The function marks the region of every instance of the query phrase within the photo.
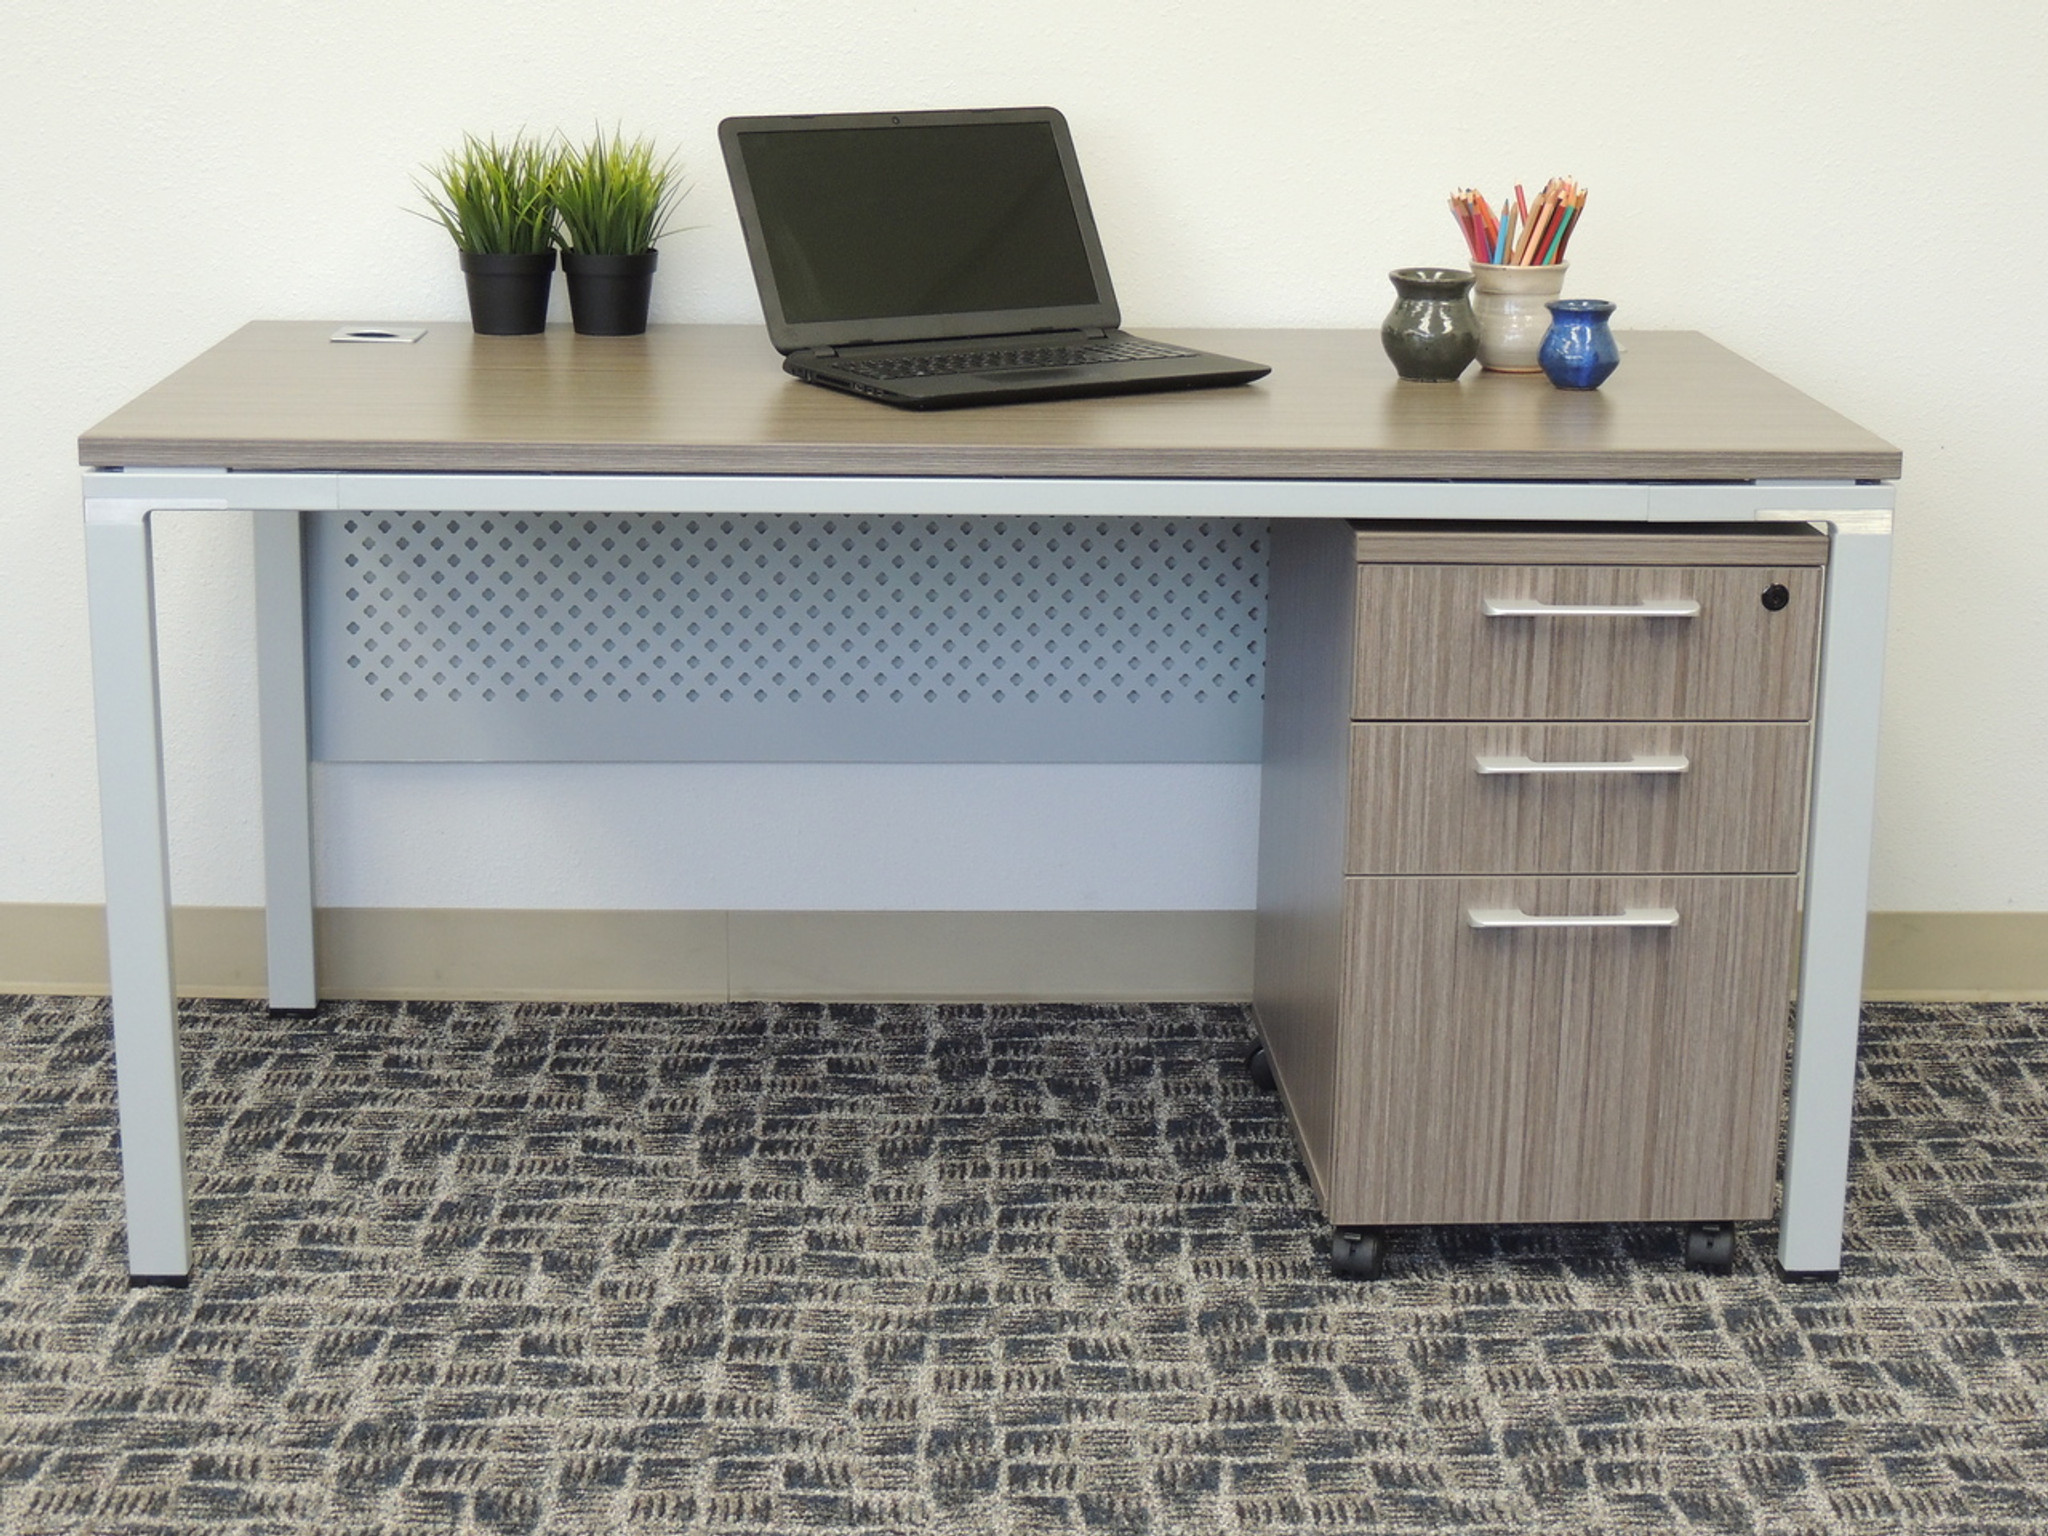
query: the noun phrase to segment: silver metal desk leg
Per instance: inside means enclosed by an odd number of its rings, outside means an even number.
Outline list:
[[[1780,1221],[1779,1264],[1787,1273],[1824,1275],[1840,1272],[1860,1016],[1890,559],[1891,512],[1833,514],[1814,751],[1801,960]]]
[[[171,954],[169,873],[156,659],[150,525],[151,503],[89,498],[85,503],[85,548],[99,771],[117,1099],[131,1280],[181,1282],[191,1270],[181,1092]]]
[[[265,892],[268,1002],[273,1009],[309,1009],[318,1005],[315,964],[300,523],[298,511],[267,510],[252,512],[255,581]]]

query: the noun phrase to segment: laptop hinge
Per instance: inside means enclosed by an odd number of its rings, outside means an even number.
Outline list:
[[[809,349],[809,355],[815,358],[831,358],[838,355],[837,347],[828,346]]]
[[[1086,327],[1082,334],[1088,339],[1105,339],[1109,333],[1105,327]]]

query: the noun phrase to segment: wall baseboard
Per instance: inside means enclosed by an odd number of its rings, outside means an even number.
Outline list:
[[[1243,912],[774,912],[333,908],[317,913],[321,995],[332,998],[702,1002],[737,999],[947,1001],[1244,1001],[1252,990],[1252,914]],[[2048,913],[1872,913],[1864,988],[1873,1000],[2048,1000]],[[105,921],[98,905],[0,904],[0,993],[102,994],[106,991]],[[260,998],[264,992],[262,913],[258,908],[180,907],[174,914],[174,951],[181,995]]]
[[[1247,1001],[1250,996],[1253,918],[1250,912],[777,912],[330,908],[315,913],[320,996],[339,999],[635,1001]],[[104,994],[107,985],[103,909],[85,905],[0,905],[0,993]],[[181,996],[263,997],[262,911],[257,908],[180,907],[173,914],[174,964]]]
[[[1936,913],[1871,913],[1863,984],[1865,997],[1875,1000],[1910,1001],[2048,1001],[2048,912]]]

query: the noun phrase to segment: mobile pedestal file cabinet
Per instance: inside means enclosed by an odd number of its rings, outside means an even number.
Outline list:
[[[1463,1223],[1672,1222],[1685,1226],[1687,1264],[1721,1270],[1733,1263],[1733,1223],[1773,1213],[1827,537],[1802,523],[1648,529],[1286,523],[1273,526],[1256,988],[1261,1040],[1249,1065],[1281,1091],[1332,1231],[1332,1264],[1341,1274],[1378,1275],[1392,1227]]]

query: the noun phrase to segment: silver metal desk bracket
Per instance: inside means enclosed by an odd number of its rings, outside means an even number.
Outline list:
[[[157,501],[87,497],[84,506],[87,588],[98,756],[117,1101],[131,1278],[173,1282],[191,1272],[181,1091],[171,950],[169,874],[156,654],[150,517]]]
[[[125,497],[106,493],[125,488],[119,475],[87,474],[83,504],[117,1097],[131,1282],[181,1282],[192,1269],[171,939],[171,905],[154,598],[152,517],[166,510],[226,511],[226,497],[159,496]],[[297,511],[254,513],[271,1005],[308,1008],[314,1004],[311,878]]]
[[[265,881],[266,981],[269,1005],[272,1009],[312,1009],[317,1003],[313,917],[314,905],[300,511],[281,509],[251,511],[256,608],[261,787]]]
[[[1632,522],[1806,519],[1832,525],[1812,787],[1804,942],[1782,1207],[1781,1264],[1795,1274],[1839,1269],[1858,1022],[1889,549],[1891,488],[1842,483],[1721,485],[1045,480],[798,476],[526,476],[141,469],[85,472],[85,524],[117,1072],[132,1278],[179,1280],[191,1270],[170,937],[170,900],[149,523],[154,510],[243,508],[254,515],[271,1003],[307,1007],[315,1001],[299,548],[300,513],[311,509],[524,508],[674,512],[702,510],[984,515],[1479,518]]]
[[[1841,1266],[1862,989],[1891,550],[1892,508],[1882,505],[1858,511],[1784,512],[1777,517],[1827,523],[1830,535],[1810,797],[1801,955],[1780,1217],[1779,1264],[1788,1275],[1832,1276]],[[1889,487],[1871,488],[1873,500],[1891,501]]]
[[[626,512],[733,515],[803,513],[903,517],[966,516],[1237,518],[1387,518],[1641,522],[1753,520],[1767,507],[1823,519],[1834,509],[1866,506],[1873,488],[1843,482],[1764,487],[1755,483],[1261,480],[1159,478],[813,475],[502,473],[419,471],[249,471],[132,469],[87,471],[88,493],[127,497],[188,496],[197,482],[210,479],[233,507],[355,511]]]

